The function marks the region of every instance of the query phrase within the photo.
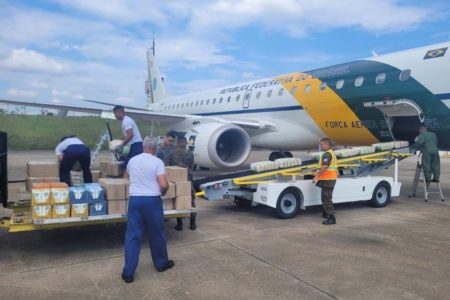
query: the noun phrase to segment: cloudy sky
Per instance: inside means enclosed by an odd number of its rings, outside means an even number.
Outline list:
[[[153,33],[155,34],[157,60],[170,92],[176,95],[289,72],[307,70],[370,56],[372,50],[380,54],[450,40],[450,3],[446,0],[423,1],[381,0],[221,0],[177,0],[165,1],[143,0],[111,0],[107,1],[87,0],[50,0],[8,1],[0,0],[0,98],[5,99],[80,104],[80,99],[92,99],[138,106],[145,106],[144,83],[146,79],[146,49],[151,46]]]

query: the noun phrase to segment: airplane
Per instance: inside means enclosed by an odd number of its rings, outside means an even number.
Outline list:
[[[245,162],[252,149],[265,149],[276,150],[271,153],[269,159],[293,156],[289,151],[315,149],[320,138],[326,136],[341,146],[364,145],[395,140],[406,140],[413,143],[421,123],[425,123],[429,129],[438,135],[440,150],[450,150],[450,71],[450,58],[447,52],[450,42],[438,44],[382,55],[376,55],[363,59],[304,72],[296,72],[233,85],[201,92],[172,97],[167,91],[155,60],[154,46],[147,51],[148,69],[148,80],[146,84],[147,108],[130,107],[126,109],[128,115],[148,121],[157,121],[178,132],[186,135],[197,166],[216,169],[237,167]],[[102,114],[108,110],[99,108],[9,100],[0,100],[0,103],[34,106]],[[108,105],[112,104],[99,101],[86,100],[92,102]]]

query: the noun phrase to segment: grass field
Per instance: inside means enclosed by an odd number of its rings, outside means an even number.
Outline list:
[[[93,147],[104,128],[106,128],[106,120],[98,117],[70,117],[42,116],[10,115],[0,115],[0,130],[8,132],[9,150],[47,150],[54,149],[62,137],[68,135],[75,135],[81,139],[87,146]],[[110,120],[113,138],[122,138],[120,121]],[[149,135],[151,126],[149,122],[137,121],[138,126],[142,135]],[[165,133],[165,128],[155,125],[154,135],[160,135]]]

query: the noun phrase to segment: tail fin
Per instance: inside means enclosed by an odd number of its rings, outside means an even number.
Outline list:
[[[155,62],[155,45],[153,41],[153,48],[148,49],[147,53],[148,67],[148,80],[146,86],[146,91],[148,99],[147,102],[147,107],[151,110],[153,103],[159,102],[166,98],[170,97],[170,95],[165,88],[163,79],[160,74],[159,69]]]

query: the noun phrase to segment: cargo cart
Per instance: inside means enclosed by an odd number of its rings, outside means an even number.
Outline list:
[[[205,178],[199,179],[194,183],[198,190],[197,196],[213,201],[225,199],[230,199],[240,206],[250,206],[263,205],[271,207],[277,217],[285,219],[295,217],[299,210],[307,207],[321,204],[320,189],[312,183],[313,174],[318,168],[318,162],[316,158],[311,160],[302,162],[299,166],[259,172],[252,170],[241,171],[211,178]],[[400,195],[401,184],[398,180],[398,167],[399,161],[410,156],[409,147],[405,148],[374,152],[369,154],[359,155],[337,159],[339,174],[333,195],[333,203],[340,203],[362,201],[369,201],[375,207],[383,207],[387,205],[392,197],[396,197]],[[394,177],[386,176],[373,176],[376,172],[390,167],[394,166]]]

